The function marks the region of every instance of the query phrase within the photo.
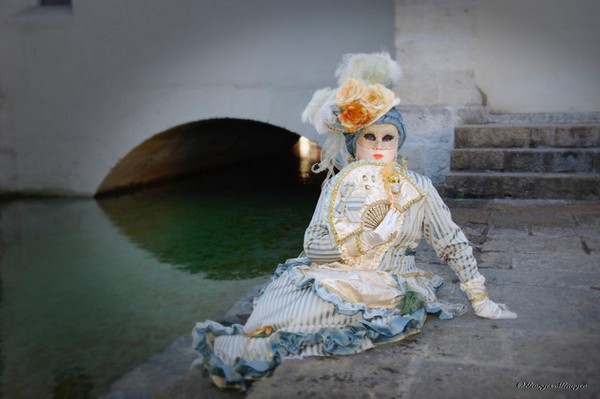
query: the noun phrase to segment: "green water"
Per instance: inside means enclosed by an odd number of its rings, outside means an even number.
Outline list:
[[[77,393],[74,397],[96,397],[105,393],[113,382],[153,354],[160,352],[181,335],[189,333],[197,320],[220,318],[247,290],[266,279],[278,263],[301,253],[303,232],[309,221],[319,193],[319,184],[298,173],[298,164],[291,163],[244,165],[230,170],[206,172],[201,177],[152,187],[102,199],[43,199],[14,201],[0,205],[1,329],[0,363],[2,398],[60,398],[67,392]]]

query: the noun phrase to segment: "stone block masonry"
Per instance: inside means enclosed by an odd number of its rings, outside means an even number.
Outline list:
[[[528,198],[594,200],[600,199],[600,125],[532,125],[528,126],[508,125],[483,125],[459,127],[455,129],[455,147],[451,155],[451,171],[446,181],[446,196],[481,198]]]

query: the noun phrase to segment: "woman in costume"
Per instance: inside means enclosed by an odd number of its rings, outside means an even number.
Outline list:
[[[479,272],[468,241],[460,229],[452,220],[448,209],[428,178],[407,170],[404,162],[398,158],[398,150],[405,140],[405,131],[401,114],[395,108],[399,101],[390,89],[400,77],[400,67],[386,54],[347,54],[336,72],[339,88],[317,90],[303,114],[303,121],[312,123],[320,134],[327,135],[322,151],[322,161],[314,167],[316,172],[327,172],[320,199],[305,235],[303,255],[279,265],[271,281],[254,301],[254,309],[245,325],[224,326],[212,321],[199,322],[193,330],[194,348],[201,354],[196,363],[203,363],[216,386],[246,390],[253,380],[269,377],[285,358],[291,356],[321,356],[357,353],[383,343],[398,341],[421,330],[427,313],[436,315],[441,319],[449,319],[468,311],[465,305],[445,302],[437,298],[436,292],[443,282],[440,277],[426,273],[415,266],[415,250],[423,236],[455,273],[477,316],[494,319],[516,318],[516,314],[488,299],[484,278]],[[334,168],[341,170],[334,175]]]

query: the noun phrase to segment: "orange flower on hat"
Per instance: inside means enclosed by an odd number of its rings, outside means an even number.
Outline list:
[[[354,102],[341,107],[341,112],[338,117],[340,123],[348,132],[352,132],[357,130],[364,124],[370,122],[371,118],[371,115],[369,111],[365,106],[358,102]]]
[[[364,84],[360,81],[356,79],[347,79],[338,89],[336,93],[336,102],[341,108],[345,105],[353,102],[359,99],[364,96],[367,90]]]

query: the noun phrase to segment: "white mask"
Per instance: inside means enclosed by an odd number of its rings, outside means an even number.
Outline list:
[[[395,161],[397,156],[397,149],[399,141],[399,134],[397,129],[394,125],[388,124],[371,125],[365,128],[358,133],[358,137],[356,141],[356,157],[358,160],[373,161],[387,163]]]

